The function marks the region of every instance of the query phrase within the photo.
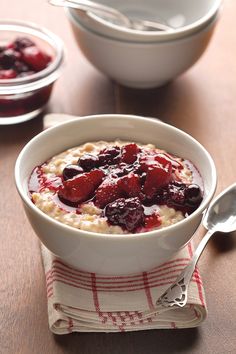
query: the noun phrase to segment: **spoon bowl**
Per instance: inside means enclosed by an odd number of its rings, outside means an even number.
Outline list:
[[[227,233],[232,232],[236,230],[236,183],[227,189],[220,194],[213,202],[208,209],[204,215],[203,220],[203,226],[208,230],[213,229],[217,229],[217,231]]]

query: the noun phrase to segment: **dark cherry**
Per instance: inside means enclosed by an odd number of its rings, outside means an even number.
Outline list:
[[[74,177],[75,176],[84,172],[83,168],[79,166],[75,165],[71,165],[73,164],[69,165],[68,165],[64,168],[63,173],[63,180],[65,181]]]
[[[140,226],[144,225],[144,209],[139,199],[140,198],[130,198],[126,199],[124,198],[120,198],[108,204],[105,209],[105,215],[110,223],[113,225],[118,225],[122,227],[125,227],[128,231],[132,232],[136,230]]]
[[[84,169],[84,171],[89,171],[99,166],[99,160],[97,156],[96,155],[88,154],[84,154],[78,161],[78,165]]]
[[[203,199],[201,190],[199,186],[195,184],[190,184],[185,191],[185,195],[186,203],[192,206],[199,206],[202,200]]]

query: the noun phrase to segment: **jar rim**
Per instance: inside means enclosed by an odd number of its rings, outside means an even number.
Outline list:
[[[12,31],[19,32],[23,34],[30,35],[38,38],[49,44],[55,51],[55,56],[50,64],[44,69],[38,72],[31,75],[19,78],[5,79],[0,79],[0,94],[3,95],[27,92],[43,87],[51,83],[57,79],[59,75],[59,69],[64,59],[64,47],[63,43],[59,37],[44,27],[39,26],[31,22],[27,22],[12,20],[0,20],[0,31]]]

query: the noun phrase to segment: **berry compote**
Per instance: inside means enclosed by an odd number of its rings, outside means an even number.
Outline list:
[[[135,143],[120,143],[107,143],[99,150],[97,143],[89,143],[96,148],[83,152],[75,148],[56,156],[41,166],[35,168],[30,179],[29,188],[34,203],[42,210],[52,216],[57,215],[57,219],[75,227],[88,229],[89,221],[95,222],[91,231],[95,231],[95,225],[105,221],[107,228],[106,233],[110,233],[109,227],[119,227],[122,233],[135,233],[148,231],[172,224],[186,217],[195,211],[201,203],[203,198],[203,187],[200,174],[190,161],[170,154],[151,145],[141,146]],[[89,213],[89,217],[83,219],[85,212]],[[48,209],[46,204],[47,198],[49,192]],[[73,217],[67,216],[72,213]],[[60,209],[62,216],[60,220]]]
[[[6,90],[0,96],[0,117],[4,118],[24,115],[28,113],[37,111],[47,103],[51,93],[52,85],[42,85],[39,87],[30,91],[24,92],[22,85],[32,83],[38,80],[33,79],[33,75],[38,73],[47,68],[53,60],[52,56],[43,50],[33,41],[29,38],[25,37],[18,37],[15,40],[0,46],[0,84],[1,88]]]

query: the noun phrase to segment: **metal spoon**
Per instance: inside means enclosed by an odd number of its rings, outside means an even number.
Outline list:
[[[83,12],[90,12],[98,15],[108,20],[118,20],[120,26],[123,26],[132,29],[144,31],[173,31],[173,28],[165,24],[147,20],[136,19],[130,18],[125,15],[119,11],[111,7],[97,3],[93,1],[87,0],[49,0],[49,4],[57,6],[67,7],[80,10]]]
[[[201,254],[212,235],[218,232],[228,233],[236,230],[236,183],[234,183],[215,198],[203,216],[202,224],[208,231],[199,244],[192,259],[177,278],[174,284],[170,286],[164,294],[157,300],[156,304],[166,307],[183,307],[187,302],[188,288],[193,272]]]

